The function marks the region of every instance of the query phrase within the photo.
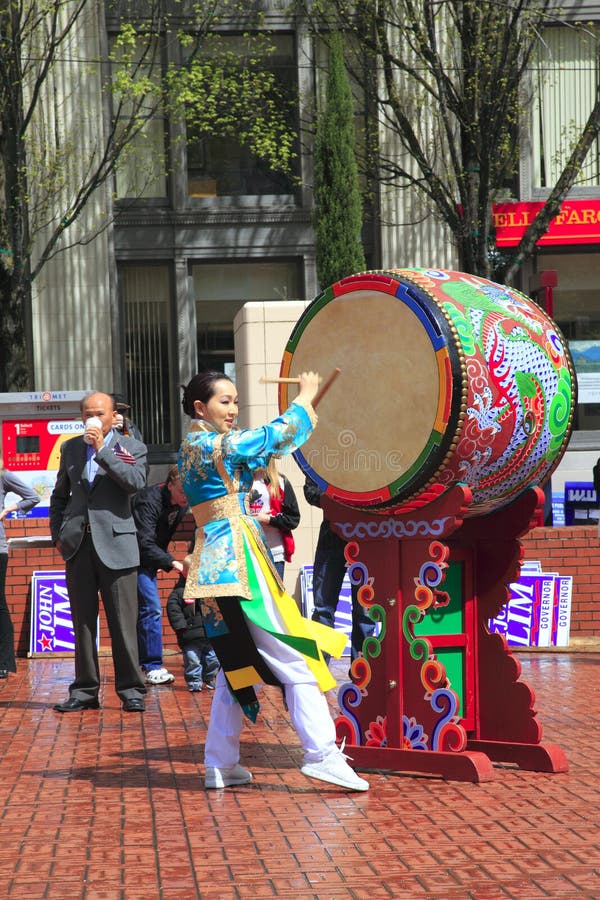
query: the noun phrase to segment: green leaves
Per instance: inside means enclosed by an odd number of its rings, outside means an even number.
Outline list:
[[[172,110],[176,114],[177,106],[188,127],[188,135],[202,136],[233,137],[242,145],[247,147],[274,170],[289,172],[294,153],[293,147],[296,135],[290,124],[293,118],[292,103],[296,100],[286,95],[279,83],[277,73],[269,67],[269,59],[275,48],[268,34],[248,32],[233,40],[227,40],[219,34],[211,34],[197,52],[181,67],[171,66],[166,75]]]
[[[133,27],[131,23],[124,22],[113,44],[111,59],[113,64],[112,89],[121,109],[130,114],[135,107],[143,113],[153,109],[186,124],[189,142],[206,137],[231,137],[247,147],[273,170],[289,172],[295,155],[294,146],[297,136],[290,124],[293,102],[280,87],[276,73],[269,68],[269,57],[274,48],[268,34],[248,32],[231,41],[218,33],[178,29],[175,39],[179,52],[158,45],[166,40],[164,28],[161,37]],[[161,54],[175,58],[162,71],[158,63]]]

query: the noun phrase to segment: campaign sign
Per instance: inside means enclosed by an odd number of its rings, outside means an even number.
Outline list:
[[[565,525],[580,525],[598,524],[599,519],[598,502],[593,482],[565,482],[564,493]]]
[[[564,494],[560,492],[552,492],[552,523],[554,527],[560,527],[565,525],[565,517]]]
[[[557,576],[556,581],[555,621],[556,627],[556,638],[555,645],[559,647],[567,647],[569,644],[570,620],[572,595],[572,576]]]
[[[32,575],[32,591],[30,645],[30,655],[74,652],[74,636],[65,573],[60,571],[34,571]],[[97,645],[99,648],[99,629],[97,629]]]
[[[334,627],[347,635],[347,642],[343,653],[344,657],[350,655],[351,649],[352,615],[352,602],[351,587],[348,573],[346,573],[341,588],[335,616]],[[304,566],[301,571],[301,584],[302,612],[306,618],[310,619],[314,608],[312,580],[313,576],[313,566]]]
[[[569,646],[570,619],[572,588],[572,577],[542,571],[539,562],[524,564],[518,581],[509,585],[510,596],[508,602],[495,618],[489,620],[488,626],[491,632],[502,634],[510,646],[535,647]]]

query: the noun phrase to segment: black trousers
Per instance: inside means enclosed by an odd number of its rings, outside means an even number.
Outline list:
[[[6,577],[8,562],[8,553],[0,553],[0,669],[4,669],[12,672],[16,672],[16,668],[14,644],[14,628],[11,617],[6,598]]]
[[[331,530],[328,522],[324,519],[320,529],[315,555],[313,571],[313,603],[314,605],[311,619],[334,628],[336,610],[343,581],[346,571],[346,564],[344,553],[346,542]],[[351,585],[352,607],[351,658],[356,659],[361,653],[364,640],[375,633],[376,626],[358,600],[358,587]]]
[[[100,682],[97,647],[97,625],[100,593],[106,616],[111,639],[116,692],[122,700],[142,697],[147,692],[139,664],[137,633],[138,600],[137,595],[137,568],[113,570],[104,565],[95,551],[91,537],[87,534],[75,556],[66,562],[66,579],[72,616],[75,645],[75,680],[69,687],[70,696],[85,701],[97,698]]]

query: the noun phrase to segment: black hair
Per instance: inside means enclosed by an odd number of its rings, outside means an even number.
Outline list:
[[[183,411],[193,419],[196,415],[194,407],[194,402],[198,400],[205,404],[211,399],[215,392],[215,384],[220,380],[232,381],[225,373],[216,371],[209,370],[198,373],[192,377],[187,386],[181,385],[183,391],[182,404]]]
[[[115,410],[127,410],[131,409],[131,405],[123,394],[117,393],[112,393],[110,396],[112,397]]]

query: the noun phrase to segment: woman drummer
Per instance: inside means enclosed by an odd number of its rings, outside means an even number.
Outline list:
[[[280,417],[257,429],[234,430],[239,403],[235,386],[223,373],[205,372],[195,375],[184,389],[182,409],[194,420],[178,454],[183,486],[197,524],[196,539],[185,588],[186,599],[201,598],[207,634],[221,663],[205,743],[205,788],[219,788],[248,783],[253,775],[239,763],[240,739],[244,713],[254,723],[259,707],[254,686],[263,683],[282,686],[290,716],[305,754],[302,774],[352,790],[365,791],[370,785],[353,771],[335,742],[335,727],[323,692],[336,686],[321,653],[341,656],[346,635],[302,617],[292,597],[286,593],[267,550],[260,525],[246,512],[245,497],[252,483],[253,470],[265,466],[272,454],[289,454],[308,439],[317,421],[311,404],[318,390],[318,376],[313,372],[300,375],[298,397]]]

